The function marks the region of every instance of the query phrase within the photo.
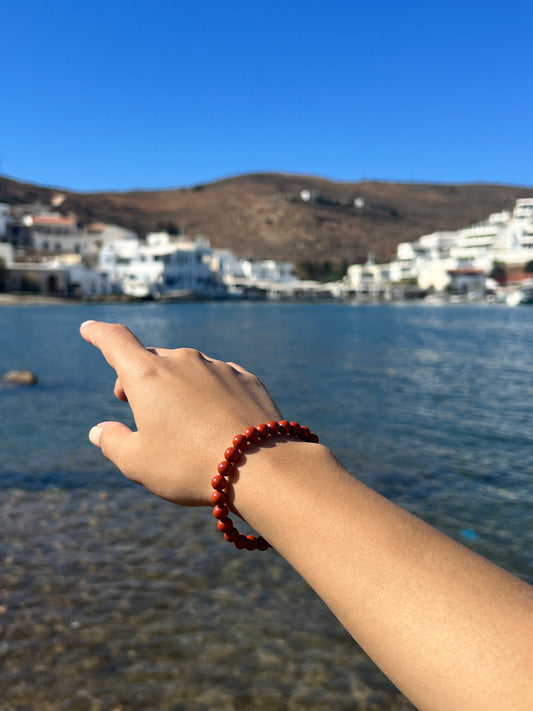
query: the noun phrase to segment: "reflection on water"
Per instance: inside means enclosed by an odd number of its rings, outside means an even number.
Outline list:
[[[353,472],[399,503],[514,572],[532,581],[533,507],[530,481],[533,462],[531,430],[533,310],[465,307],[233,304],[7,307],[0,309],[0,373],[12,368],[29,368],[40,376],[36,388],[0,390],[0,559],[3,563],[0,590],[0,696],[3,709],[325,709],[407,709],[412,708],[366,657],[310,589],[273,551],[264,556],[240,553],[220,542],[205,510],[182,510],[154,498],[121,477],[86,440],[89,427],[102,419],[128,419],[128,407],[112,398],[113,375],[99,354],[77,337],[78,324],[87,318],[124,321],[149,345],[190,345],[227,360],[236,360],[261,376],[287,416],[310,424]]]

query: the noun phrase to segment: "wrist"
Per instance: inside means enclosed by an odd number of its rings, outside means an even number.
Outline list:
[[[304,471],[314,461],[309,458],[308,465],[304,464],[304,446],[309,456],[311,448],[318,447],[318,437],[305,426],[301,426],[297,423],[281,420],[246,428],[243,433],[235,436],[231,446],[225,450],[223,460],[219,463],[217,474],[211,479],[213,515],[217,520],[217,527],[227,541],[234,544],[237,549],[267,550],[270,546],[263,536],[245,535],[238,531],[230,515],[235,513],[252,525],[257,513],[272,512],[272,482],[277,481],[276,488],[283,488],[282,481],[296,470]],[[262,524],[262,515],[258,519]]]

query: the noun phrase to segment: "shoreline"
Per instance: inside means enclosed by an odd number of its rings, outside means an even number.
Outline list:
[[[101,295],[96,298],[83,298],[37,294],[5,293],[0,293],[0,306],[25,305],[66,305],[90,303],[134,303],[136,300],[121,296],[103,296]]]
[[[496,305],[503,306],[517,306],[519,302],[515,304],[498,299],[470,299],[456,295],[448,296],[436,296],[424,298],[394,299],[352,298],[292,298],[274,299],[270,298],[258,299],[243,298],[237,300],[246,302],[285,303],[305,303],[309,304],[330,303],[377,304],[396,304],[417,303],[432,306],[470,304]],[[28,293],[8,293],[0,292],[0,306],[33,305],[48,306],[52,305],[111,304],[133,304],[146,303],[150,300],[136,298],[123,295],[97,295],[81,298],[74,296]],[[220,299],[196,299],[179,299],[151,303],[198,303],[208,301],[220,301]],[[532,302],[523,301],[527,304]]]
[[[73,300],[65,297],[57,297],[41,295],[25,295],[2,293],[0,296],[0,306],[5,305],[28,304],[40,304],[45,305],[61,303],[73,303]]]

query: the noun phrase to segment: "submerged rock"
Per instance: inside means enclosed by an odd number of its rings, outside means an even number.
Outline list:
[[[27,370],[11,370],[4,374],[1,378],[3,382],[24,385],[31,385],[37,383],[38,381],[36,374],[31,371]]]

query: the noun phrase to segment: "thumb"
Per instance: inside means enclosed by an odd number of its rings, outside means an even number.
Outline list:
[[[127,439],[133,434],[130,428],[119,422],[111,421],[107,421],[98,424],[91,429],[89,433],[89,439],[92,444],[100,448],[106,457],[118,466],[119,454]]]

